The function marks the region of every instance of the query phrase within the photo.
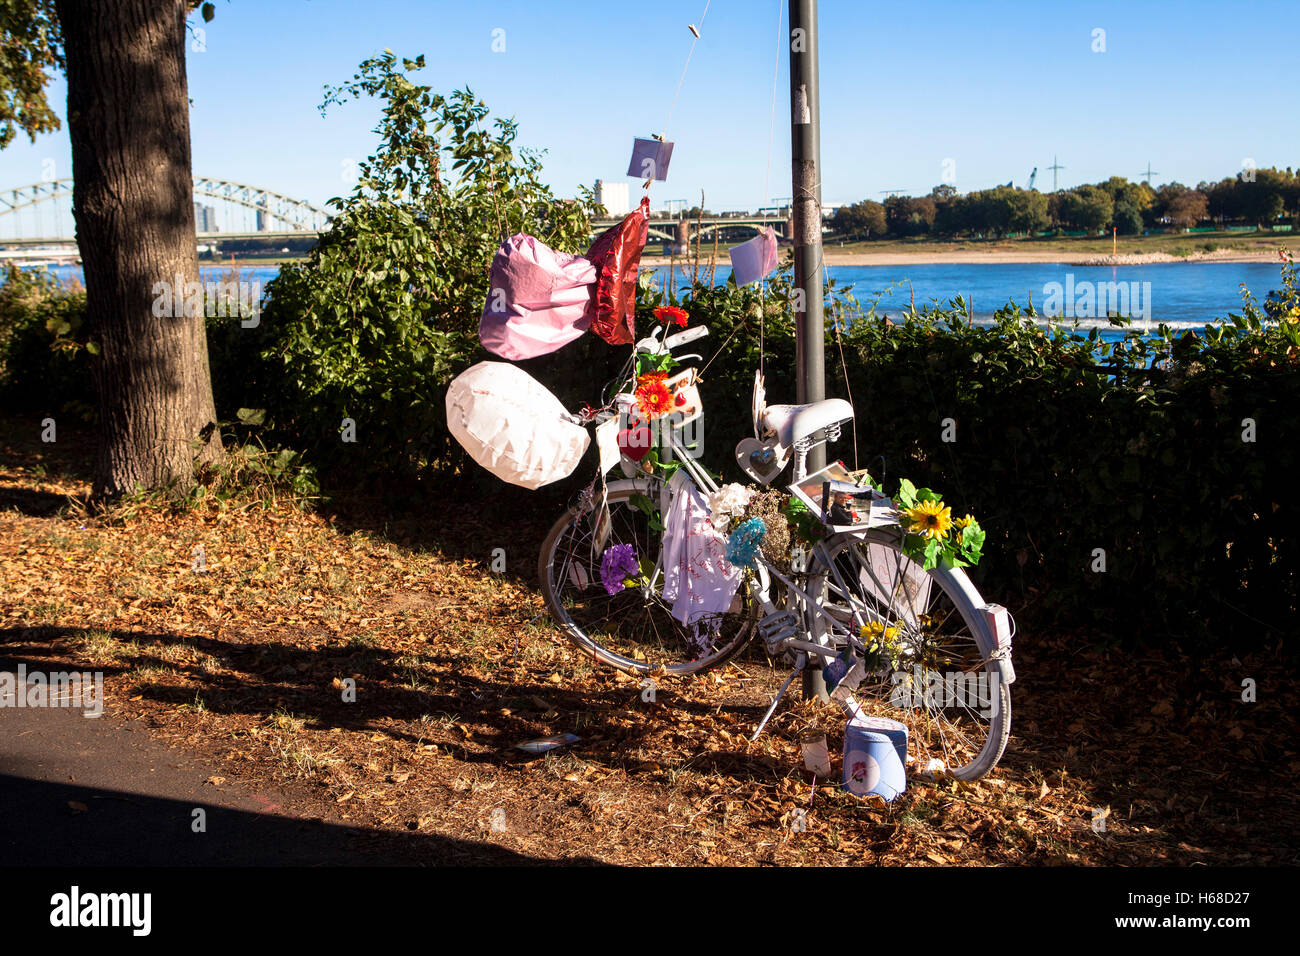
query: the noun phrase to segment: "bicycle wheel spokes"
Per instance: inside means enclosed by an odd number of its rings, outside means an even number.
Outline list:
[[[984,774],[1000,756],[1009,727],[1009,699],[980,644],[983,633],[968,600],[963,599],[949,569],[937,568],[929,572],[901,552],[896,542],[878,536],[870,540],[850,539],[839,544],[832,557],[835,573],[827,572],[822,604],[838,616],[855,611],[864,622],[863,641],[868,647],[868,677],[854,694],[866,715],[896,719],[908,727],[910,773],[949,774],[969,779]]]

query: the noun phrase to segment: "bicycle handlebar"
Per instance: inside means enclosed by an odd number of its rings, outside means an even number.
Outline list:
[[[636,343],[635,349],[637,353],[662,354],[706,336],[710,333],[706,325],[700,325],[695,327],[664,338],[661,342],[658,336],[658,330]]]
[[[695,327],[668,337],[663,342],[664,347],[670,351],[676,348],[707,336],[710,332],[706,325],[699,325]]]

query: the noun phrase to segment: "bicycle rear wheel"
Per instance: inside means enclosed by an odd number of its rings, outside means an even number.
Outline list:
[[[820,558],[810,577],[810,594],[838,621],[855,630],[863,628],[869,644],[873,639],[880,649],[868,658],[868,675],[854,694],[866,716],[888,717],[906,724],[909,735],[908,773],[973,780],[989,772],[1001,758],[1009,739],[1011,720],[1010,695],[993,654],[997,641],[982,611],[983,600],[962,570],[941,565],[929,571],[901,552],[901,537],[898,529],[874,529],[864,533],[837,535],[826,542],[827,559]],[[817,615],[813,635],[827,644],[844,645],[845,639]]]
[[[757,617],[747,584],[743,582],[728,613],[708,616],[692,626],[683,625],[672,616],[670,605],[662,599],[662,573],[646,584],[609,594],[601,581],[601,552],[593,553],[593,533],[590,515],[578,516],[576,507],[556,522],[542,546],[539,561],[539,577],[550,615],[567,638],[600,662],[635,675],[662,671],[675,676],[695,673],[724,662],[736,653],[750,636]],[[650,518],[631,501],[636,494],[658,501],[659,483],[648,481],[644,487],[610,489],[608,497],[612,531],[605,548],[619,544],[632,545],[638,559],[653,567],[658,562],[663,533],[650,528]]]

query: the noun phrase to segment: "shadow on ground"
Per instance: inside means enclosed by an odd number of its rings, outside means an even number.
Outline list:
[[[221,806],[33,780],[0,773],[0,804],[6,809],[0,820],[0,853],[8,866],[240,866],[513,865],[596,864],[589,858],[560,861],[532,858],[497,846],[427,834],[397,834],[227,808]],[[195,810],[203,809],[205,832],[194,832]]]

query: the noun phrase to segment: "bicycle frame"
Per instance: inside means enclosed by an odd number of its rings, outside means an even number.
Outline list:
[[[851,718],[860,707],[851,694],[869,673],[882,673],[871,661],[880,659],[880,647],[867,636],[869,626],[906,628],[915,644],[901,644],[901,659],[925,653],[926,636],[918,629],[931,627],[925,611],[933,580],[920,592],[898,541],[873,529],[835,532],[828,527],[811,547],[808,566],[784,571],[759,553],[741,583],[760,615],[737,640],[750,640],[757,631],[773,659],[785,658],[794,666],[750,738],[757,740],[798,672],[809,667],[822,668],[839,658],[849,666],[847,674],[836,667],[837,686],[831,697]],[[956,611],[978,653],[965,658],[967,664],[990,670],[1005,686],[1013,683],[1009,635],[1004,642],[991,615],[1004,610],[985,603],[965,574],[946,566],[940,581],[951,605],[943,620]],[[601,504],[597,494],[601,485],[627,499],[636,494],[659,498],[661,508],[667,508],[663,493],[669,480],[661,474],[633,469],[626,455],[623,459],[624,477],[609,481],[599,474],[585,490],[572,519],[576,523]],[[666,417],[657,421],[663,431],[654,442],[682,473],[678,480],[709,496],[720,491],[720,483],[697,460],[698,452],[684,446],[687,436]],[[579,418],[584,425],[619,418],[629,409],[629,391],[636,391],[636,355],[670,352],[670,343],[653,339],[641,341],[621,376],[603,389],[602,400],[613,391],[614,397],[597,410],[586,409]],[[793,483],[806,479],[808,453],[838,437],[843,418],[791,443]],[[652,572],[640,587],[647,600],[658,600],[666,572],[661,549]],[[766,418],[760,423],[762,391],[755,383],[755,439],[770,443],[775,433]],[[878,547],[904,563],[882,566],[876,557]],[[905,532],[894,519],[882,525],[901,536]],[[770,477],[750,475],[763,484],[776,483],[780,471]]]
[[[807,592],[760,555],[755,558],[770,579],[764,587],[750,587],[767,617],[781,612],[770,599],[770,580],[775,579],[785,587],[788,594],[797,596],[804,611],[799,617],[800,631],[807,637],[812,630],[807,614],[810,608],[851,646],[865,653],[866,647],[857,636],[865,621],[858,608],[852,609],[857,630],[847,627],[824,608]],[[697,463],[690,451],[681,444],[674,431],[670,426],[665,444],[697,487],[709,494],[716,493],[720,487],[710,474]],[[838,651],[810,640],[785,639],[781,648],[796,651],[796,670],[802,669],[807,663],[806,654],[814,654],[830,659],[837,657]],[[821,438],[803,438],[794,445],[793,481],[797,482],[806,477],[806,457],[816,447],[828,442],[824,430]],[[831,564],[824,540],[814,547],[813,553],[833,571],[842,589],[845,584]],[[608,483],[608,487],[635,489],[637,480],[631,478]],[[651,585],[657,582],[662,568],[658,561]],[[611,412],[598,420],[607,420],[618,413]],[[656,343],[660,350],[664,352],[663,343]]]

